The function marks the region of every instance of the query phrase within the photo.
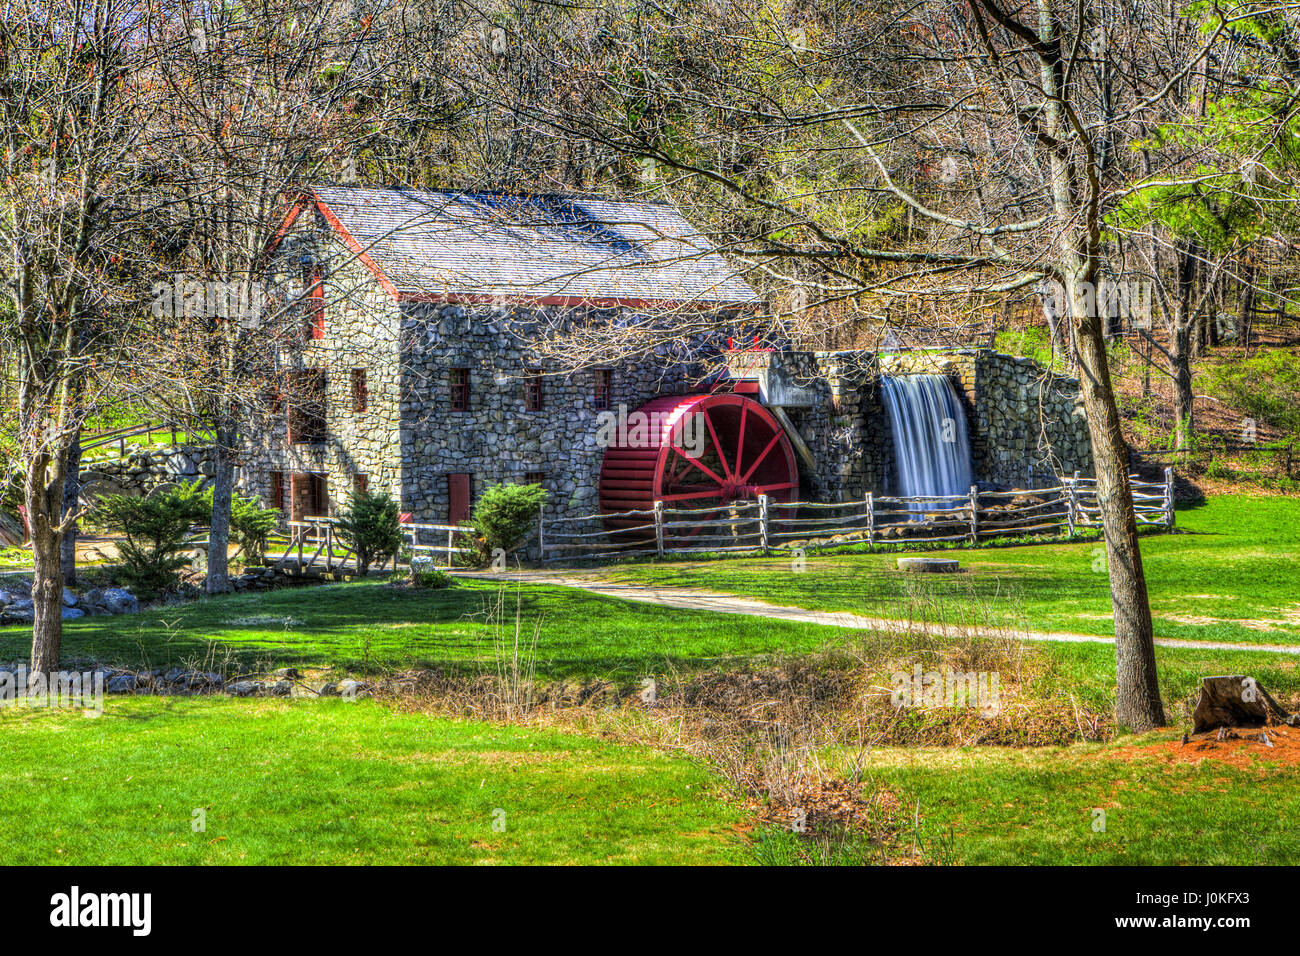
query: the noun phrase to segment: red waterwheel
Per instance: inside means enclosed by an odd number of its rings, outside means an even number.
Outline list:
[[[705,522],[724,513],[730,504],[767,495],[773,503],[791,502],[797,497],[799,476],[792,448],[780,424],[763,405],[737,394],[719,393],[707,395],[666,397],[653,400],[628,416],[605,451],[599,487],[600,508],[605,514],[651,509],[657,499],[671,509],[711,509],[693,517]],[[608,518],[605,523],[610,530],[645,525],[645,518]],[[678,535],[695,536],[702,528],[673,529]]]

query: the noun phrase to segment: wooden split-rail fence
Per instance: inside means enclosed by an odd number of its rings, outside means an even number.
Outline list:
[[[766,497],[719,506],[685,509],[657,502],[652,509],[580,516],[539,517],[531,546],[544,563],[665,555],[793,552],[806,549],[829,550],[842,547],[887,545],[902,548],[939,543],[977,543],[997,537],[1059,536],[1100,529],[1101,518],[1095,479],[1074,476],[1051,487],[1028,490],[981,491],[973,486],[965,496],[874,496],[850,502],[778,502]],[[313,517],[289,522],[283,546],[268,554],[267,564],[292,572],[345,572],[356,568],[355,554],[338,537],[335,518]],[[444,524],[404,523],[408,555],[428,555],[437,564],[452,567],[458,558],[471,558],[476,549],[466,546],[472,528]],[[1138,526],[1171,530],[1175,523],[1172,470],[1166,468],[1162,482],[1149,482],[1129,476]],[[403,562],[395,555],[390,564],[394,570]]]
[[[981,491],[973,486],[965,496],[874,496],[850,502],[777,502],[761,495],[757,500],[703,508],[675,508],[657,501],[652,509],[569,517],[539,518],[536,538],[543,563],[677,554],[790,552],[802,549],[833,549],[838,547],[969,542],[976,543],[996,537],[1067,535],[1100,528],[1101,519],[1095,478],[1061,478],[1056,486],[1029,490]],[[1163,482],[1148,482],[1129,476],[1138,526],[1172,529],[1175,522],[1172,470],[1166,468]],[[611,520],[620,523],[615,531],[608,527]]]

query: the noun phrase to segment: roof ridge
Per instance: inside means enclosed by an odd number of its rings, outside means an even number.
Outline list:
[[[610,197],[591,193],[567,192],[527,192],[502,189],[413,189],[406,187],[363,184],[331,183],[320,183],[309,186],[313,191],[323,188],[354,191],[369,190],[411,195],[474,196],[488,196],[515,197],[533,199],[557,199],[622,203],[632,205],[651,205],[664,207],[676,211],[676,207],[670,201],[659,199],[634,199]]]

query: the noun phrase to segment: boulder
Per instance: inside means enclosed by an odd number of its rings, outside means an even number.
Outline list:
[[[75,619],[86,616],[86,612],[80,608],[65,605],[62,609],[61,617],[65,620]]]
[[[959,562],[955,559],[924,557],[909,557],[897,559],[898,568],[903,571],[937,573],[956,573],[959,569]]]
[[[66,607],[74,607],[78,602],[78,596],[72,591],[65,587],[62,592],[62,604]]]
[[[120,588],[108,588],[103,591],[104,605],[111,614],[136,613],[139,609],[139,600],[128,591]]]
[[[137,678],[131,674],[125,674],[111,677],[106,683],[105,689],[109,693],[134,693],[137,687]]]
[[[225,685],[224,689],[226,693],[240,697],[249,697],[256,696],[265,691],[264,683],[257,681],[239,681],[234,683]]]

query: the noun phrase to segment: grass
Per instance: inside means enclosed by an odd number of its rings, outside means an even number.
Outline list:
[[[609,572],[620,581],[718,591],[817,610],[848,611],[886,618],[904,618],[926,607],[941,621],[960,617],[973,601],[987,610],[992,622],[1041,630],[1112,636],[1113,626],[1104,554],[1099,541],[961,550],[958,555],[967,574],[919,578],[896,571],[896,554],[809,555],[801,573],[788,558],[743,559],[702,563],[627,564]],[[1300,498],[1220,496],[1198,506],[1179,509],[1179,534],[1144,536],[1142,550],[1157,637],[1240,643],[1300,644]]]
[[[1175,739],[1167,731],[1115,744],[1027,749],[991,748],[877,748],[867,769],[872,781],[889,787],[906,800],[918,800],[925,831],[932,839],[949,838],[955,862],[972,865],[1077,864],[1178,865],[1291,864],[1300,857],[1300,832],[1292,822],[1300,807],[1300,767],[1268,763],[1266,756],[1252,767],[1236,767],[1218,762],[1172,762],[1160,756],[1134,756],[1133,748]],[[1104,811],[1104,831],[1094,831],[1096,809]]]
[[[221,597],[127,616],[83,618],[65,623],[63,651],[67,660],[160,667],[229,661],[238,666],[263,665],[358,669],[494,665],[491,628],[482,611],[500,589],[495,583],[462,579],[452,588],[437,590],[395,588],[373,581]],[[758,655],[816,650],[839,636],[837,629],[717,613],[696,613],[622,601],[558,587],[521,586],[518,611],[528,623],[542,620],[536,675],[543,679],[636,679],[648,674],[749,660]],[[30,653],[31,626],[0,627],[0,661],[22,659]],[[511,615],[516,611],[513,588],[506,604]]]
[[[257,701],[110,697],[100,718],[15,707],[0,709],[5,756],[0,772],[4,800],[0,833],[10,864],[131,864],[709,864],[745,862],[748,853],[735,831],[742,814],[719,794],[715,778],[691,762],[638,747],[619,746],[552,731],[483,725],[396,713],[368,701]],[[206,832],[192,831],[195,809],[205,811]]]

